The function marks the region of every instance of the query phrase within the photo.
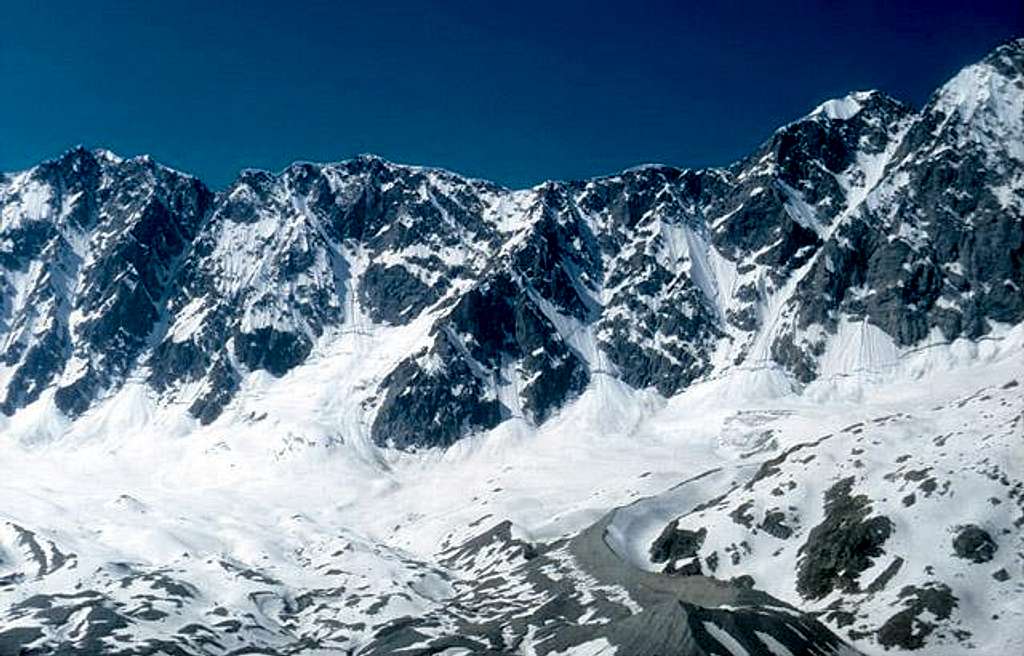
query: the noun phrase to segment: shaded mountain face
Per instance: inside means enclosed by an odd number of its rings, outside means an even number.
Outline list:
[[[514,417],[540,425],[581,392],[598,375],[671,396],[696,381],[734,367],[778,367],[798,385],[818,378],[827,341],[843,322],[867,320],[900,346],[984,335],[995,326],[1024,320],[1024,43],[1017,39],[960,72],[918,112],[876,91],[832,100],[778,131],[752,155],[725,169],[687,170],[651,165],[602,178],[513,191],[439,170],[396,165],[368,156],[336,164],[295,164],[279,174],[248,170],[221,193],[147,158],[121,159],[105,151],[74,150],[32,169],[0,178],[0,411],[11,416],[33,404],[53,404],[70,419],[81,416],[128,381],[143,381],[163,402],[179,404],[201,423],[216,422],[252,375],[284,376],[327,350],[338,334],[380,329],[395,338],[374,343],[394,361],[386,373],[352,381],[368,436],[378,445],[402,448],[445,446]]]

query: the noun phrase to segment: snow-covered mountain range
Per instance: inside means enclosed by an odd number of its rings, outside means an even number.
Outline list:
[[[918,111],[875,90],[829,101],[777,131],[750,156],[726,168],[691,170],[651,164],[606,177],[513,190],[441,170],[394,164],[369,155],[334,164],[297,163],[277,174],[250,169],[221,192],[150,159],[77,148],[27,171],[0,175],[0,449],[0,654],[438,653],[595,654],[1015,653],[1024,646],[1024,40],[1014,40],[958,73]]]

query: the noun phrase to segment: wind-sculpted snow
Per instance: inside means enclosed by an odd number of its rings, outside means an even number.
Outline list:
[[[989,653],[1023,650],[1021,483],[1024,275],[1024,43],[1017,39],[954,76],[919,112],[874,90],[831,100],[775,132],[753,154],[726,168],[694,170],[649,164],[606,177],[513,190],[435,169],[394,164],[369,155],[331,164],[297,163],[279,173],[247,170],[221,192],[152,160],[78,148],[27,171],[0,176],[0,639],[0,654],[463,653],[577,654]]]

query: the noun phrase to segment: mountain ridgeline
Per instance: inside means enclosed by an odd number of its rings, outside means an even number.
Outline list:
[[[386,374],[353,382],[368,439],[396,448],[441,447],[515,417],[539,425],[585,389],[599,375],[671,396],[702,379],[735,367],[783,369],[796,387],[820,377],[822,355],[844,322],[866,320],[902,348],[931,341],[981,338],[997,326],[1024,321],[1024,39],[1004,44],[939,88],[920,112],[875,90],[832,100],[778,130],[750,156],[726,168],[686,169],[651,164],[589,181],[551,182],[517,192],[440,170],[392,164],[370,155],[335,164],[295,164],[278,174],[248,170],[220,193],[147,157],[127,158],[79,148],[24,172],[0,175],[0,411],[10,417],[35,404],[51,404],[74,420],[132,381],[142,381],[161,402],[180,404],[201,424],[217,422],[255,371],[279,378],[319,356],[338,335],[372,331],[393,361]]]

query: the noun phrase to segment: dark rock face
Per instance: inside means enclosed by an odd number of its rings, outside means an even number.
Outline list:
[[[455,355],[457,349],[444,337],[440,337],[432,354],[440,359],[451,358],[451,362],[438,371],[432,372],[411,360],[403,362],[385,378],[380,387],[387,392],[372,427],[372,434],[377,444],[405,448],[420,446],[448,446],[468,432],[490,429],[509,416],[511,411],[495,399],[481,400],[485,395],[485,382],[474,373],[465,359]]]
[[[387,266],[373,264],[366,271],[360,283],[361,300],[369,307],[371,316],[375,321],[396,324],[404,323],[405,315],[416,316],[428,305],[437,300],[438,291],[428,286],[420,279],[401,266],[395,265]]]
[[[519,369],[525,379],[530,381],[520,392],[524,409],[540,424],[569,399],[583,391],[591,378],[585,363],[572,349],[537,306],[521,298],[515,309],[515,328],[516,354],[521,357]]]
[[[240,376],[234,367],[222,357],[213,362],[209,371],[207,381],[207,386],[203,393],[197,397],[189,407],[190,414],[195,417],[204,425],[211,423],[218,417],[237,391],[240,385]]]
[[[363,408],[375,442],[439,446],[513,416],[541,424],[584,390],[596,372],[668,396],[753,356],[780,364],[799,382],[813,382],[829,339],[845,322],[866,320],[907,348],[933,336],[979,338],[998,325],[1024,321],[1024,169],[1018,148],[1024,129],[1011,110],[1022,91],[1022,41],[1009,42],[938,91],[920,113],[876,91],[834,100],[778,130],[749,156],[726,168],[695,170],[650,165],[591,180],[549,183],[515,192],[443,171],[399,166],[368,155],[335,164],[296,163],[278,174],[245,170],[224,192],[213,194],[197,180],[143,158],[124,160],[105,152],[76,149],[26,172],[0,177],[0,359],[7,370],[0,409],[8,416],[50,394],[58,409],[74,418],[131,378],[145,380],[165,399],[181,403],[203,422],[215,421],[253,370],[284,376],[339,334],[373,334],[423,321],[427,336],[394,356],[395,370],[359,384],[368,391]],[[416,390],[433,400],[402,412],[395,403]]]
[[[953,540],[953,549],[957,557],[965,559],[975,563],[984,563],[992,560],[998,548],[997,543],[987,531],[975,525],[968,525],[960,529]]]
[[[870,516],[871,508],[868,498],[863,495],[851,496],[853,477],[837,482],[825,494],[825,520],[812,529],[800,551],[802,555],[798,565],[797,589],[802,596],[809,599],[820,599],[836,589],[853,593],[859,590],[859,574],[870,567],[873,560],[884,553],[882,546],[891,535],[893,528],[889,519],[881,515]]]
[[[187,246],[200,230],[213,197],[199,181],[162,167],[143,157],[114,165],[104,157],[78,148],[29,172],[8,203],[22,201],[28,193],[44,202],[32,211],[54,218],[35,220],[16,227],[7,238],[18,246],[4,257],[4,266],[29,273],[32,261],[41,265],[18,315],[10,318],[7,337],[15,346],[5,357],[6,364],[17,366],[0,407],[8,415],[36,399],[64,373],[64,381],[58,384],[54,399],[60,409],[73,417],[85,411],[104,388],[134,368],[161,316],[163,299],[173,288],[173,275]],[[92,251],[84,260],[76,243],[83,232],[91,235]],[[72,315],[78,317],[72,330]]]
[[[305,336],[287,332],[281,332],[269,327],[261,327],[250,333],[240,332],[234,336],[234,352],[239,361],[252,369],[264,369],[276,376],[281,376],[305,360],[312,348],[312,344]]]
[[[1021,126],[995,125],[986,107],[962,110],[948,99],[957,93],[940,91],[910,126],[890,160],[877,194],[886,202],[869,204],[842,226],[824,246],[810,273],[801,281],[793,303],[799,329],[815,324],[830,328],[839,316],[864,317],[890,335],[899,345],[914,345],[936,328],[947,341],[963,336],[973,339],[991,330],[991,322],[1016,323],[1022,319],[1021,262],[1022,225],[1019,200],[1010,200],[998,190],[1014,185],[1021,174],[1021,161],[1005,153],[1005,145],[993,131],[1004,129],[1017,134]],[[1020,62],[1020,41],[1002,47],[998,66],[990,62],[961,72],[960,84],[967,86],[992,74],[991,66],[1008,71],[1011,76],[1019,76],[1005,61]],[[807,377],[803,355],[779,347],[783,362]],[[810,345],[800,347],[806,353]]]
[[[589,381],[589,373],[583,361],[572,349],[530,295],[508,276],[500,276],[479,285],[463,296],[453,308],[435,324],[433,345],[428,352],[405,360],[380,384],[380,392],[386,395],[370,432],[379,445],[389,444],[400,447],[448,445],[466,432],[490,429],[512,414],[512,410],[497,400],[498,389],[510,383],[504,378],[512,373],[528,383],[518,389],[518,397],[524,411],[536,422],[543,422],[571,396],[579,393]]]
[[[609,312],[598,322],[597,331],[602,348],[625,382],[637,388],[653,387],[663,394],[673,395],[710,370],[709,354],[711,345],[721,334],[713,310],[708,307],[706,300],[685,274],[674,276],[654,261],[633,262],[634,270],[643,271],[638,285],[624,288],[611,298]]]
[[[576,209],[568,197],[567,190],[550,183],[540,188],[536,205],[530,211],[536,218],[528,237],[509,257],[511,268],[528,280],[531,288],[566,314],[585,322],[595,309],[587,289],[601,277],[600,253],[587,224],[574,216]]]
[[[13,365],[20,361],[21,365],[16,371],[9,384],[3,401],[0,405],[0,410],[10,417],[16,410],[36,400],[42,392],[52,381],[56,372],[55,363],[66,361],[70,354],[71,347],[69,334],[61,329],[48,332],[41,340],[33,344],[20,355],[17,348],[10,350],[7,364]]]

